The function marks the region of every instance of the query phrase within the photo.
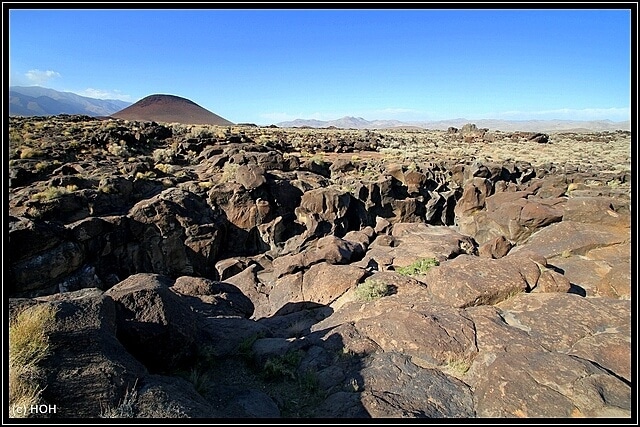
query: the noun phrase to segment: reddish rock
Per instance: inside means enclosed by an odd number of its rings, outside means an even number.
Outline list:
[[[457,203],[454,211],[455,211],[456,218],[471,215],[475,212],[484,208],[486,198],[490,196],[493,190],[493,187],[491,181],[485,178],[475,177],[465,185],[461,199]]]
[[[567,221],[571,221],[615,226],[630,227],[630,218],[628,206],[621,206],[619,201],[612,198],[598,197],[569,197],[563,207],[563,219]]]
[[[595,227],[591,224],[581,223],[573,221],[563,221],[543,228],[533,235],[527,240],[526,245],[522,245],[511,251],[515,253],[525,249],[536,252],[548,259],[566,254],[584,255],[591,250],[600,247],[628,242],[631,238],[630,229],[604,225]]]
[[[591,362],[560,353],[544,351],[507,353],[499,352],[479,356],[466,378],[474,390],[476,416],[486,418],[525,418],[630,417],[631,388],[627,384]]]
[[[434,300],[455,307],[465,307],[481,305],[493,305],[518,293],[525,292],[534,287],[536,283],[527,281],[521,272],[520,264],[530,263],[536,270],[537,268],[533,262],[524,259],[504,258],[497,260],[465,255],[461,255],[456,258],[443,263],[438,267],[431,268],[425,275],[423,280],[428,286],[428,293]]]
[[[349,265],[333,265],[326,263],[312,265],[305,273],[303,279],[302,291],[304,300],[329,305],[350,289],[354,289],[359,281],[363,278],[366,273],[364,269]]]
[[[501,258],[507,255],[513,246],[513,244],[503,236],[499,236],[494,239],[485,243],[478,248],[478,252],[480,256],[494,259]]]
[[[571,291],[571,282],[563,275],[550,269],[544,269],[540,275],[536,285],[532,290],[532,292],[558,292],[565,293]]]

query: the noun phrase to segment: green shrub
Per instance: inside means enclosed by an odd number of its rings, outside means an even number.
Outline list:
[[[256,340],[263,337],[263,333],[256,333],[258,334],[253,334],[243,339],[239,345],[237,350],[237,354],[246,359],[249,360],[253,358],[253,352],[252,348]]]
[[[169,175],[174,173],[176,169],[176,167],[170,164],[164,163],[159,163],[154,166],[154,168],[165,174]]]
[[[39,162],[35,165],[35,169],[37,172],[41,172],[46,170],[51,164],[51,163],[43,161],[44,162]]]
[[[204,395],[210,391],[215,384],[215,382],[208,368],[203,366],[192,367],[188,372],[181,372],[177,374],[191,383],[192,383],[195,389],[199,394]]]
[[[386,296],[391,295],[392,291],[392,287],[385,283],[379,280],[371,279],[366,279],[364,283],[358,285],[355,291],[356,298],[361,301],[370,301]]]
[[[425,258],[417,261],[407,266],[403,267],[399,267],[394,270],[400,274],[409,276],[423,274],[427,272],[430,268],[435,266],[439,266],[439,261],[434,258]]]
[[[289,378],[296,381],[296,372],[299,364],[302,358],[302,355],[300,351],[290,351],[282,356],[275,356],[267,359],[264,365],[263,372],[264,376],[268,379],[274,379]]]
[[[318,375],[315,371],[307,370],[302,374],[298,380],[298,386],[302,389],[310,393],[314,393],[319,391],[319,382]]]
[[[137,172],[134,178],[135,181],[142,180],[148,180],[156,178],[157,175],[152,171],[147,171],[145,172]]]
[[[175,160],[175,153],[173,149],[167,148],[160,148],[153,151],[152,155],[154,162],[159,163],[165,163],[172,164]]]
[[[224,183],[226,182],[235,180],[239,166],[239,164],[226,162],[228,163],[224,163],[222,175],[220,176],[219,183]]]

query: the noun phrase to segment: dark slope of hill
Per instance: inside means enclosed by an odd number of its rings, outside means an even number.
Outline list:
[[[112,117],[130,120],[151,121],[173,123],[193,124],[226,125],[233,125],[233,123],[187,99],[173,95],[159,94],[155,94],[146,97],[126,108],[111,115]]]

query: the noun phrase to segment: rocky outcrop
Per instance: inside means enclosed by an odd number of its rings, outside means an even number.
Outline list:
[[[379,132],[340,134],[330,128],[317,133],[253,127],[200,128],[81,118],[58,118],[49,126],[32,126],[40,153],[17,139],[15,129],[26,129],[23,118],[11,122],[8,273],[9,321],[14,322],[18,312],[42,303],[57,309],[49,336],[51,354],[42,361],[45,402],[59,407],[58,417],[248,418],[391,418],[632,417],[632,312],[630,172],[615,172],[609,161],[576,165],[481,158],[484,146],[504,148],[512,159],[534,141],[552,151],[567,137],[492,132],[469,125],[456,132],[411,133],[412,142]],[[437,161],[422,152],[437,153],[442,141],[450,153]],[[627,135],[601,135],[610,148]],[[473,155],[458,156],[453,149],[472,149]]]
[[[42,396],[49,405],[56,405],[57,410],[54,416],[62,418],[98,418],[107,407],[117,407],[128,391],[134,388],[137,380],[147,374],[147,369],[127,351],[117,338],[117,316],[114,301],[96,289],[84,289],[76,292],[56,294],[38,299],[36,303],[51,304],[56,311],[54,323],[51,327],[52,332],[49,337],[52,354],[43,361],[43,368],[46,372],[47,380]]]
[[[118,337],[128,350],[153,371],[160,372],[178,367],[194,357],[196,349],[196,341],[197,325],[190,309],[170,288],[173,282],[164,276],[141,274],[133,275],[109,289],[106,293],[116,304],[118,323]]]
[[[209,277],[214,273],[213,264],[218,257],[224,230],[215,212],[201,199],[188,192],[173,187],[148,200],[136,204],[131,210],[128,216],[132,239],[136,245],[134,256],[138,264],[135,271],[148,271],[173,276],[196,274]]]

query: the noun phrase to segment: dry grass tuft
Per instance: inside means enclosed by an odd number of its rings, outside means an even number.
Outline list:
[[[75,185],[69,185],[65,187],[48,187],[44,190],[40,192],[33,194],[31,197],[32,200],[45,201],[49,201],[63,196],[63,195],[71,193],[78,190],[78,187]]]
[[[20,407],[27,408],[40,403],[42,389],[39,383],[39,378],[42,374],[39,364],[50,352],[48,333],[55,317],[55,308],[48,304],[40,304],[26,309],[20,313],[10,322],[9,329],[9,408]],[[13,413],[12,417],[22,417],[27,416],[24,410],[21,414]]]
[[[135,418],[136,416],[137,391],[135,389],[137,384],[137,380],[132,389],[126,391],[125,395],[118,406],[114,408],[112,407],[105,410],[100,414],[100,418]]]

